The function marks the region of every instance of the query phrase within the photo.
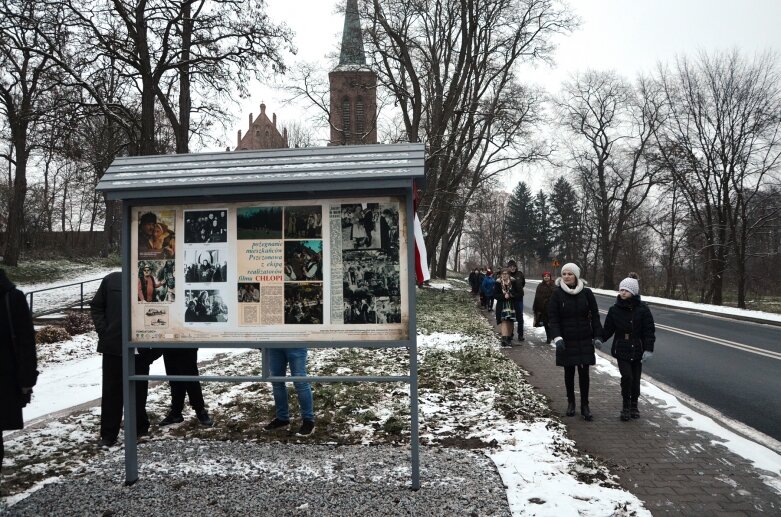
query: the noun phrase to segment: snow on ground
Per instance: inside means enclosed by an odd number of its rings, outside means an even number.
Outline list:
[[[85,306],[90,301],[100,284],[100,280],[108,273],[121,270],[121,268],[90,267],[86,266],[81,272],[65,281],[55,283],[17,284],[17,288],[26,294],[36,290],[82,282],[91,281],[83,285],[84,291]],[[81,292],[81,285],[74,285],[33,294],[33,311],[36,312],[59,308],[75,302],[79,301]]]

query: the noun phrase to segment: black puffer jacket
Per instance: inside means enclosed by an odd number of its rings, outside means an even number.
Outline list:
[[[540,314],[540,320],[547,325],[549,321],[548,310],[550,299],[554,290],[556,287],[553,282],[547,283],[543,281],[536,287],[535,297],[533,303],[533,311]]]
[[[98,352],[116,356],[122,356],[122,272],[112,272],[103,279],[90,304],[92,317],[98,337]]]
[[[549,325],[554,341],[560,337],[564,339],[564,349],[556,351],[556,366],[592,365],[596,363],[593,343],[593,338],[602,336],[602,327],[600,321],[597,303],[592,291],[586,287],[580,278],[576,287],[570,288],[561,285],[561,279],[557,279],[555,288],[550,300],[548,308]]]
[[[23,425],[22,408],[26,401],[21,392],[21,387],[33,387],[37,379],[37,363],[34,330],[25,295],[15,287],[6,276],[4,270],[0,269],[0,430],[22,429]],[[16,348],[14,349],[11,338],[11,325],[15,334]],[[11,321],[9,323],[9,309]]]
[[[641,359],[644,351],[653,351],[655,342],[655,326],[651,312],[647,305],[643,303],[639,295],[624,300],[618,295],[615,304],[611,306],[606,317],[603,333],[603,341],[606,342],[615,334],[610,353],[617,359],[628,361],[635,361]]]

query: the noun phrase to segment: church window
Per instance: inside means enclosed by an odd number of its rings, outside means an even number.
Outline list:
[[[348,98],[344,98],[342,102],[342,123],[344,134],[344,138],[346,141],[350,131],[351,127],[350,120],[350,102]]]
[[[356,103],[356,117],[357,133],[362,136],[365,131],[365,117],[364,104],[362,98],[359,97]]]

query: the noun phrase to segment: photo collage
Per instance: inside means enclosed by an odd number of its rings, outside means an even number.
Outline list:
[[[237,230],[239,266],[237,290],[241,325],[323,324],[323,262],[322,205],[305,206],[263,207],[237,208]]]
[[[189,324],[203,324],[224,323],[228,321],[229,311],[226,301],[229,270],[228,265],[228,208],[203,210],[184,210],[184,323]]]
[[[160,210],[138,212],[136,279],[137,302],[150,305],[144,309],[144,327],[162,329],[169,328],[170,305],[175,302],[175,271],[176,255],[175,234],[176,210]]]
[[[384,324],[401,323],[399,215],[397,204],[363,203],[363,204],[341,204],[342,257],[344,320],[344,324]]]

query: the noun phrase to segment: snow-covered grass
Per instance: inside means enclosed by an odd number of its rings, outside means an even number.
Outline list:
[[[547,401],[528,384],[525,373],[501,353],[494,331],[477,312],[469,295],[461,288],[418,289],[418,335],[420,442],[426,446],[480,449],[493,460],[507,488],[507,496],[513,513],[606,515],[625,514],[649,515],[635,496],[620,489],[607,469],[590,458],[579,454],[566,436],[564,426],[551,415]],[[305,440],[350,445],[410,442],[409,386],[399,383],[317,383],[313,385],[317,422],[316,435]],[[5,493],[21,494],[54,478],[91,473],[89,460],[107,453],[98,448],[99,408],[88,408],[7,439],[3,482]],[[217,426],[210,428],[200,426],[191,411],[182,425],[165,428],[152,427],[152,440],[197,439],[206,440],[252,440],[266,442],[295,442],[303,439],[290,434],[263,432],[262,426],[273,417],[273,402],[269,383],[203,383],[204,394]],[[310,373],[314,375],[404,375],[410,366],[407,349],[310,349]],[[222,353],[201,368],[202,374],[239,375],[260,374],[260,352],[253,350]],[[153,423],[165,416],[170,397],[167,383],[151,387],[147,407]],[[75,364],[100,359],[96,354],[59,365],[54,356],[46,364],[54,370],[76,370]],[[100,386],[100,368],[83,371],[82,383]],[[290,385],[291,412],[295,419],[298,413],[294,390]],[[56,375],[43,369],[42,378]],[[82,399],[68,401],[73,405],[86,401]]]

